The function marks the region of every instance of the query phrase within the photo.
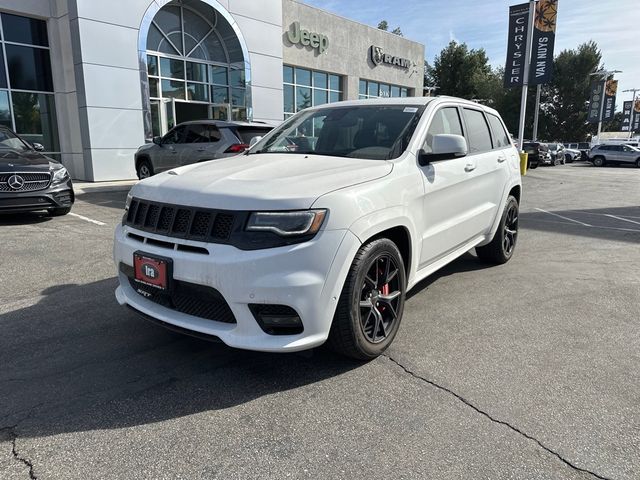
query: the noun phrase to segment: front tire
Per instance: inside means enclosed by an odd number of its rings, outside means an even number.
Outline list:
[[[503,264],[509,261],[513,255],[517,241],[518,231],[518,226],[519,206],[516,198],[510,195],[507,200],[498,229],[490,243],[484,246],[476,247],[476,252],[479,258],[487,262],[495,264]]]
[[[636,162],[636,167],[639,168],[640,168],[640,157]]]
[[[392,342],[396,335],[402,318],[406,289],[406,273],[401,255],[396,245],[390,239],[380,238],[362,246],[356,255],[346,279],[336,310],[329,335],[328,344],[338,353],[360,360],[371,360],[382,354]]]
[[[146,160],[143,160],[138,164],[137,171],[138,178],[141,180],[151,177],[154,173],[153,167],[149,161],[145,159]]]
[[[604,157],[598,156],[594,158],[593,161],[594,166],[598,167],[602,167],[606,164],[605,163]]]

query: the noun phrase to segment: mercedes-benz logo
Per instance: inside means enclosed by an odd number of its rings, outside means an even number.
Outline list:
[[[8,184],[10,188],[14,190],[18,190],[24,187],[25,183],[24,179],[21,176],[17,175],[12,175],[8,180]]]

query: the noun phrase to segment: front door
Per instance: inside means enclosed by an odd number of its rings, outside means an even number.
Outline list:
[[[185,157],[189,156],[190,147],[185,143],[187,127],[182,125],[174,128],[163,137],[161,148],[158,148],[154,157],[154,169],[157,173],[182,165]]]
[[[419,269],[428,266],[469,241],[479,233],[475,211],[478,204],[476,200],[476,175],[477,161],[474,155],[433,162],[421,168],[424,186],[423,215],[423,234]],[[442,107],[436,111],[431,121],[423,147],[426,153],[432,152],[433,136],[440,134],[448,134],[463,135],[463,131],[460,111],[456,105]]]

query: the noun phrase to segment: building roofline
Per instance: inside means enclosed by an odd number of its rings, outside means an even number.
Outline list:
[[[410,39],[406,37],[397,35],[385,30],[378,29],[377,27],[355,20],[340,15],[334,12],[317,7],[313,5],[308,4],[301,0],[289,0],[289,1],[303,5],[305,7],[317,10],[326,14],[331,15],[340,19],[346,21],[369,28],[373,29],[388,35],[391,35],[396,38],[412,43],[417,44],[426,49],[426,46],[422,43],[418,41]]]

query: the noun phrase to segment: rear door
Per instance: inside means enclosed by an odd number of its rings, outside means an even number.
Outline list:
[[[492,226],[496,217],[502,213],[502,201],[504,197],[510,174],[510,165],[518,163],[515,150],[512,145],[500,119],[496,116],[475,108],[465,107],[463,111],[463,116],[470,152],[476,159],[475,181],[472,183],[475,189],[472,194],[476,203],[472,213],[474,217],[474,235],[488,233]]]
[[[197,123],[195,124],[190,124],[186,136],[186,144],[188,147],[188,153],[182,159],[182,165],[218,158],[219,149],[221,148],[221,135],[220,131],[216,125],[205,123]]]

